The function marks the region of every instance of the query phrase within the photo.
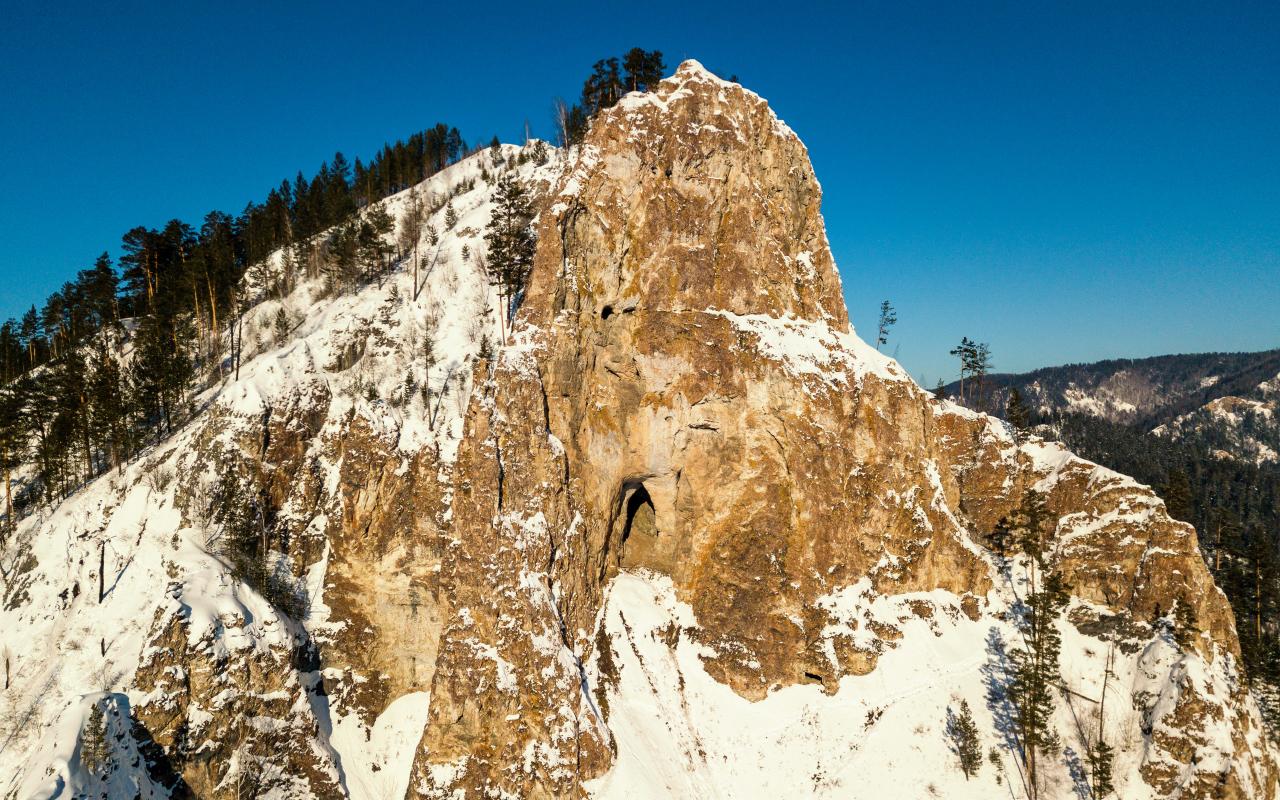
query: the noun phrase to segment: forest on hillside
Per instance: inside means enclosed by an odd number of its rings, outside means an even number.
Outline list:
[[[3,537],[30,508],[56,503],[95,476],[123,464],[143,448],[166,437],[194,413],[192,394],[235,373],[242,355],[244,312],[265,298],[286,296],[299,279],[322,280],[329,293],[350,292],[387,274],[421,238],[434,236],[421,221],[448,205],[449,197],[416,198],[408,219],[393,220],[378,201],[413,187],[464,157],[487,147],[497,154],[498,138],[469,148],[457,128],[441,123],[381,148],[367,163],[338,152],[308,177],[300,171],[236,214],[211,210],[197,226],[175,218],[158,227],[136,226],[122,234],[117,260],[105,252],[19,318],[0,323],[0,472],[5,482]],[[578,101],[559,105],[555,120],[564,146],[579,142],[592,118],[630,91],[648,89],[666,70],[661,52],[633,48],[620,57],[600,59],[584,81]],[[490,265],[508,303],[517,295],[521,272],[503,260],[514,234],[490,242]],[[507,187],[507,217],[521,217],[519,187]],[[546,160],[548,148],[536,140],[518,156]]]

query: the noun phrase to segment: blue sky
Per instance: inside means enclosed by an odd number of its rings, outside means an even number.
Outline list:
[[[618,4],[562,2],[545,11],[527,3],[447,4],[126,3],[11,4],[0,32],[0,154],[0,315],[19,315],[138,224],[158,226],[174,216],[196,223],[212,207],[234,212],[301,168],[309,173],[339,148],[351,159],[442,119],[471,139],[521,138],[526,119],[536,133],[549,134],[552,97],[575,95],[594,60],[636,46],[663,50],[670,68],[690,56],[760,92],[807,143],[825,192],[824,213],[855,325],[871,339],[879,300],[892,299],[901,317],[889,347],[918,378],[953,377],[949,348],[964,335],[990,343],[997,369],[1012,370],[1116,356],[1280,348],[1280,5],[1214,3],[854,3]]]

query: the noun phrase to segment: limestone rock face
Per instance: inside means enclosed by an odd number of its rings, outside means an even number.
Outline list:
[[[411,796],[575,797],[618,756],[608,702],[616,647],[601,624],[608,586],[621,569],[666,575],[698,624],[670,630],[669,643],[696,642],[707,674],[753,702],[789,685],[810,682],[833,694],[844,677],[870,674],[904,634],[881,619],[842,619],[833,598],[856,587],[863,598],[942,592],[973,622],[990,613],[1001,574],[984,538],[1034,487],[1059,518],[1052,554],[1074,587],[1080,626],[1135,623],[1150,637],[1147,620],[1176,601],[1193,604],[1205,636],[1195,644],[1210,673],[1233,671],[1237,648],[1230,610],[1200,560],[1192,529],[1170,520],[1149,490],[1042,443],[1018,444],[1000,422],[936,400],[852,333],[820,216],[820,191],[802,144],[759,97],[688,62],[651,94],[631,95],[595,120],[572,168],[542,207],[536,263],[508,345],[479,367],[455,474],[455,497],[441,567],[444,626],[434,675],[430,713],[410,782]],[[1257,712],[1237,679],[1226,696],[1207,680],[1184,679],[1170,702],[1151,702],[1141,775],[1163,795],[1273,797],[1276,767],[1259,734]],[[1232,731],[1225,746],[1204,730],[1210,716]],[[930,601],[917,601],[915,614],[933,615]]]

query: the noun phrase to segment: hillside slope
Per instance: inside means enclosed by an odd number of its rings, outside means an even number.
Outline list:
[[[506,146],[470,157],[415,188],[436,210],[420,248],[422,288],[415,299],[409,263],[387,280],[349,295],[329,296],[321,279],[302,280],[290,296],[262,301],[245,316],[246,357],[237,374],[194,400],[201,411],[185,429],[117,474],[104,476],[55,508],[26,518],[4,547],[4,608],[0,623],[12,681],[0,698],[0,796],[22,798],[135,784],[185,787],[198,796],[402,796],[413,746],[422,728],[430,677],[434,531],[449,495],[450,472],[481,341],[497,342],[496,293],[477,259],[497,177],[509,168],[532,187],[545,186],[558,165],[514,164],[519,149]],[[259,496],[273,518],[269,538],[292,618],[245,583],[225,553],[219,495],[230,483],[246,505]],[[88,710],[81,698],[104,692],[121,709],[131,709],[151,758],[119,757],[129,768],[100,785],[78,767],[78,731]],[[252,282],[270,283],[287,264],[283,252],[249,278],[248,295],[266,297]],[[383,202],[396,218],[409,198],[407,191]],[[100,554],[105,568],[104,597],[98,598]]]
[[[454,225],[438,209],[421,292],[406,268],[348,295],[328,296],[316,280],[256,307],[246,325],[255,344],[239,372],[199,397],[197,418],[144,457],[25,522],[5,544],[2,630],[14,677],[0,699],[0,796],[401,797],[948,797],[1026,796],[1030,778],[1010,690],[1031,584],[1028,557],[995,553],[991,533],[1036,497],[1044,499],[1046,564],[1070,583],[1070,605],[1050,623],[1062,634],[1062,673],[1048,703],[1063,748],[1041,757],[1035,782],[1041,798],[1088,797],[1087,749],[1102,734],[1115,749],[1115,793],[1126,798],[1276,798],[1277,762],[1241,673],[1234,616],[1203,565],[1191,526],[1171,520],[1151,490],[1042,440],[1019,441],[1002,422],[935,399],[852,331],[820,214],[821,192],[800,139],[755,95],[687,61],[652,93],[630,95],[595,119],[583,145],[542,165],[519,162],[512,147],[478,154],[433,177],[420,191],[453,199]],[[507,340],[478,260],[498,174],[512,169],[539,200],[537,259]],[[272,555],[265,577],[245,576],[219,549],[229,510],[250,513]],[[970,780],[957,769],[948,727],[963,700],[973,709],[985,762]],[[105,740],[112,769],[84,757]],[[1194,611],[1193,629],[1169,614],[1179,604]],[[105,731],[91,723],[93,706],[107,710]]]
[[[1280,349],[1253,353],[1215,353],[1160,356],[1142,359],[1116,359],[1044,368],[1026,373],[989,375],[986,381],[989,388],[988,408],[1004,409],[1009,389],[1016,387],[1035,411],[1044,414],[1082,413],[1148,430],[1223,397],[1249,395],[1261,384],[1280,375]],[[958,397],[958,381],[946,387],[947,396]]]
[[[1217,397],[1192,411],[1180,415],[1153,430],[1154,434],[1175,439],[1201,442],[1211,447],[1219,457],[1261,465],[1280,463],[1280,373],[1245,392]]]

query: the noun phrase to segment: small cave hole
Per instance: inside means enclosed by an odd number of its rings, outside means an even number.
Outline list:
[[[804,674],[804,678],[808,681],[821,684],[825,682],[822,676],[811,672],[806,671]]]
[[[622,519],[623,523],[618,548],[618,564],[622,569],[643,566],[651,567],[658,539],[655,510],[651,497],[643,484],[637,484],[626,496]]]
[[[614,314],[614,310],[612,305],[605,305],[601,312],[601,319],[608,319]]]

